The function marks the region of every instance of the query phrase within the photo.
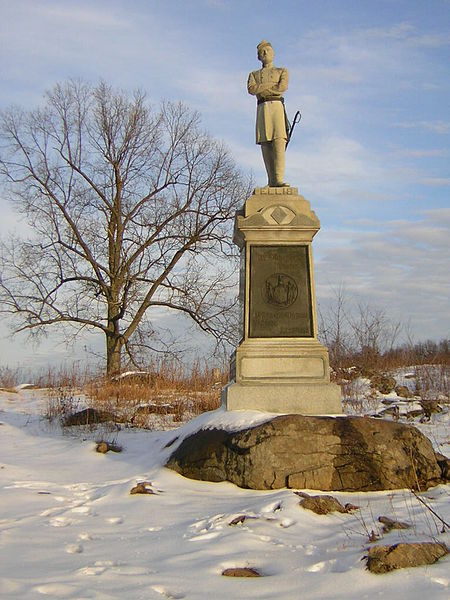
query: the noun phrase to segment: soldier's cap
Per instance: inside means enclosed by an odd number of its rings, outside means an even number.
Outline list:
[[[257,49],[258,53],[264,46],[270,46],[272,49],[272,47],[271,43],[264,39],[257,45]]]

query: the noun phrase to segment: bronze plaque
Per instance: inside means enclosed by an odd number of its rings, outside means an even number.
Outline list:
[[[250,255],[250,312],[249,337],[313,337],[312,302],[308,247],[304,245],[291,245],[287,246],[251,246]]]

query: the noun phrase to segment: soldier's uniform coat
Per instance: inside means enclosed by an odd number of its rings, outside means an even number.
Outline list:
[[[256,122],[256,143],[259,144],[279,138],[287,139],[286,123],[284,106],[281,101],[283,92],[287,90],[288,86],[288,71],[286,68],[272,67],[264,67],[256,71],[251,72],[248,79],[247,88],[249,93],[256,96],[258,100]],[[267,83],[272,85],[267,89],[261,89],[262,87],[266,88]]]

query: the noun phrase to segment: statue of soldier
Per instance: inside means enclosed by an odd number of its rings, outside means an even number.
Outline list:
[[[256,143],[261,145],[262,154],[268,178],[268,185],[276,187],[289,186],[284,181],[285,156],[286,144],[288,138],[286,118],[284,106],[283,92],[287,90],[289,77],[287,68],[278,68],[273,65],[274,53],[272,46],[268,41],[264,40],[257,45],[258,58],[262,64],[262,68],[249,74],[247,86],[249,94],[256,95],[257,101],[256,132]]]

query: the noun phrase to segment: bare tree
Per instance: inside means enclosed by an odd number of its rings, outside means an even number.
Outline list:
[[[376,366],[378,364],[383,353],[391,352],[403,326],[399,322],[393,323],[386,314],[385,310],[372,307],[368,304],[358,303],[356,313],[349,320],[352,329],[356,347],[360,355],[363,364]]]
[[[319,308],[319,335],[329,349],[330,363],[336,370],[347,367],[351,364],[357,362],[362,366],[373,368],[380,366],[381,358],[392,353],[396,342],[402,330],[402,324],[398,322],[392,322],[385,310],[376,308],[361,301],[356,304],[342,285],[333,290],[334,300],[325,312]]]
[[[318,313],[319,315],[319,335],[322,339],[327,347],[329,352],[330,363],[334,369],[338,369],[342,368],[347,357],[351,350],[351,334],[349,330],[347,311],[347,299],[344,287],[345,286],[341,285],[337,288],[332,290],[334,299],[325,314],[319,305]]]
[[[105,335],[107,374],[120,371],[122,350],[133,358],[137,346],[156,347],[156,330],[151,310],[161,306],[188,315],[202,330],[221,338],[231,331],[227,314],[235,300],[230,291],[234,278],[230,269],[223,265],[224,253],[230,252],[230,222],[238,206],[248,194],[248,187],[225,147],[200,130],[198,115],[181,104],[165,103],[156,111],[149,106],[143,93],[137,91],[130,97],[102,83],[95,87],[79,81],[71,81],[56,85],[46,96],[43,107],[29,112],[14,108],[2,113],[0,129],[0,171],[4,184],[2,193],[7,194],[32,228],[33,235],[27,239],[11,239],[2,244],[0,291],[3,311],[15,316],[16,330],[38,335],[54,325],[71,325],[77,333],[85,329],[101,331]]]

